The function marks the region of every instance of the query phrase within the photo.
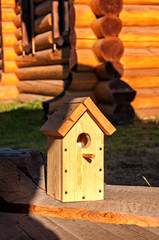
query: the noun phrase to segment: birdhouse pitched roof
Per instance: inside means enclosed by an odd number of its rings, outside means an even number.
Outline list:
[[[82,98],[75,98],[68,101],[67,101],[57,109],[51,117],[45,123],[40,130],[43,134],[51,136],[64,137],[68,132],[76,123],[82,115],[83,115],[86,111],[98,126],[106,135],[110,135],[116,130],[114,127],[102,113],[97,107],[91,99],[90,97],[84,97]]]

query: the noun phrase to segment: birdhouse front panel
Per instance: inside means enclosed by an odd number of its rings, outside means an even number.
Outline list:
[[[102,200],[104,197],[104,134],[87,112],[85,112],[82,116],[66,135],[63,140],[63,152],[62,175],[62,201],[65,202],[77,201],[98,200]]]

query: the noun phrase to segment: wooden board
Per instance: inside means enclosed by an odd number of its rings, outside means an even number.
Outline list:
[[[114,186],[105,186],[105,190],[104,201],[82,202],[70,204],[71,203],[61,203],[48,196],[42,189],[38,187],[11,162],[8,158],[3,156],[1,159],[0,174],[2,180],[0,189],[1,195],[4,199],[1,203],[1,210],[9,212],[15,211],[23,213],[29,213],[29,205],[23,205],[29,203],[34,205],[30,205],[30,213],[39,213],[46,216],[55,216],[61,218],[88,219],[86,220],[98,222],[104,221],[105,223],[108,221],[115,223],[120,223],[142,225],[142,226],[146,224],[150,226],[158,223],[151,220],[158,220],[159,212],[155,205],[158,203],[159,195],[158,188],[138,187]],[[40,166],[36,163],[37,174],[40,174]],[[25,150],[23,150],[23,155],[25,160]],[[146,218],[138,216],[140,215],[145,215]],[[4,201],[7,201],[13,204],[8,204]],[[152,218],[147,216],[153,216],[157,218]],[[40,204],[45,204],[45,206],[40,206]],[[50,208],[51,212],[47,212]],[[83,221],[85,225],[87,222]],[[15,152],[17,150],[11,150]],[[25,193],[23,190],[25,187]],[[42,212],[39,212],[41,208]],[[9,178],[5,176],[10,176]]]

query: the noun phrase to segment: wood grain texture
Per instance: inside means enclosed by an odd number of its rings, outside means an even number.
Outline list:
[[[16,98],[18,95],[18,91],[16,86],[14,85],[7,86],[3,85],[0,85],[0,100],[4,101],[5,100],[9,100],[16,99]]]
[[[158,5],[158,0],[123,0],[123,4],[128,5]]]
[[[50,31],[52,28],[52,20],[51,13],[48,14],[44,16],[38,17],[40,18],[35,19],[34,25],[35,33],[37,34],[42,33],[48,31]]]
[[[158,88],[159,86],[159,77],[157,76],[149,75],[149,76],[145,74],[145,77],[144,75],[142,76],[132,76],[128,77],[130,76],[125,76],[122,78],[123,80],[124,81],[130,85],[131,87],[135,89],[140,88]]]
[[[14,9],[15,8],[2,8],[1,11],[1,17],[2,21],[12,21],[16,16]]]
[[[75,105],[69,104],[63,104],[62,106],[57,109],[57,110],[48,121],[44,124],[40,130],[42,132],[47,135],[54,136],[64,137],[68,132],[71,129],[81,116],[87,109],[81,104],[73,104]]]
[[[33,66],[42,66],[58,64],[62,63],[64,64],[69,63],[69,59],[70,49],[69,47],[66,47],[61,50],[57,50],[54,52],[52,52],[52,49],[48,49],[41,51],[37,51],[33,57],[32,54],[26,55],[23,57],[24,56],[19,56],[16,58],[16,62],[19,68]]]
[[[115,37],[108,37],[104,38],[97,40],[92,49],[95,54],[99,60],[100,61],[113,61],[111,60],[119,61],[122,55],[123,55],[124,49],[122,41],[119,38]]]
[[[125,70],[126,69],[151,69],[158,68],[158,61],[159,55],[158,48],[126,48],[124,52],[124,54],[121,58],[120,61],[123,65]],[[136,58],[137,60],[137,65],[136,62]]]
[[[2,73],[1,76],[1,85],[16,85],[17,84],[19,80],[15,74],[16,73]]]
[[[5,33],[7,34],[3,34],[3,46],[6,47],[11,47],[12,45],[12,48],[15,43],[16,43],[17,39],[14,33]]]
[[[100,38],[110,36],[117,36],[120,32],[122,27],[122,23],[120,19],[118,17],[114,16],[108,16],[110,15],[102,17],[101,18],[97,18],[92,25],[92,28],[97,37]]]
[[[146,120],[151,119],[153,120],[159,117],[159,109],[158,107],[156,108],[138,108],[140,109],[136,108],[135,110],[136,118],[139,119]]]
[[[47,193],[51,196],[59,200],[62,200],[62,195],[63,197],[62,190],[62,181],[63,167],[62,163],[63,151],[62,152],[63,144],[62,139],[56,139],[50,136],[49,135],[48,139],[47,162]]]
[[[157,37],[159,33],[159,27],[157,26],[150,26],[152,27],[146,26],[137,26],[135,27],[123,27],[120,33],[119,34],[119,38],[124,42],[133,42],[137,41],[138,42],[142,42],[144,45],[144,42],[156,42],[158,41]]]
[[[69,67],[66,63],[66,65],[59,65],[45,66],[41,66],[31,67],[21,68],[17,69],[16,74],[19,79],[26,79],[24,80],[35,79],[54,79],[56,80],[67,79],[70,71]]]
[[[153,6],[149,5],[145,6],[143,5],[139,6],[133,5],[131,6],[125,5],[120,15],[120,18],[122,22],[123,26],[158,26],[159,24],[159,19],[158,14],[159,10],[159,6]]]
[[[83,201],[94,200],[99,200],[103,199],[103,186],[104,180],[103,157],[103,146],[104,134],[88,114],[86,111],[65,137],[63,140],[63,169],[68,171],[67,173],[63,173],[63,197],[62,201],[65,202]],[[83,133],[87,133],[90,137],[90,146],[88,142],[88,147],[84,148],[79,147],[77,143],[78,136]],[[95,154],[95,159],[89,162],[84,158],[82,156],[83,153]],[[100,168],[103,171],[99,171]],[[67,151],[64,150],[67,149]]]
[[[102,16],[108,13],[110,14],[119,15],[120,11],[121,13],[122,8],[122,4],[123,4],[121,0],[111,0],[107,1],[101,0],[91,0],[90,5],[95,14],[99,16]]]
[[[99,62],[99,61],[93,52],[92,49],[78,49],[76,50],[77,58],[77,71],[81,72],[85,71],[87,72],[94,71],[95,68]],[[87,59],[86,57],[87,55]]]
[[[70,232],[72,223],[74,225],[72,234],[79,236],[82,228],[82,224],[84,224],[84,232],[81,236],[83,240],[84,236],[87,235],[87,221],[80,221],[83,220],[89,220],[88,230],[92,229],[91,234],[88,234],[90,240],[92,236],[92,231],[99,231],[100,227],[105,229],[109,233],[113,231],[113,235],[110,234],[110,239],[117,239],[117,236],[121,233],[120,237],[127,240],[127,236],[130,236],[130,240],[138,235],[138,239],[150,239],[148,238],[157,239],[158,237],[156,228],[149,228],[147,229],[129,225],[129,223],[134,224],[140,224],[150,226],[154,224],[155,225],[159,219],[159,212],[155,205],[158,203],[158,188],[139,187],[117,186],[105,186],[105,201],[96,201],[77,203],[61,203],[50,197],[44,192],[36,187],[33,182],[29,180],[27,176],[22,173],[11,161],[1,159],[0,171],[3,180],[0,185],[1,186],[0,190],[2,198],[1,199],[1,210],[11,212],[17,212],[22,213],[29,213],[29,206],[28,201],[30,201],[30,213],[36,214],[39,213],[42,215],[49,215],[51,210],[51,215],[60,218],[47,218],[54,223],[60,227],[64,228],[66,231]],[[16,218],[16,222],[22,229],[26,225],[25,232],[30,231],[31,236],[34,236],[35,240],[39,229],[36,225],[33,232],[31,226],[28,231],[27,228],[28,224],[26,224],[26,219],[22,220],[17,223],[17,215]],[[120,222],[121,223],[125,221],[126,225],[113,224],[111,229],[111,225],[107,226],[105,223],[103,227],[101,223],[99,228],[95,227],[98,220],[103,222],[110,221],[114,223]],[[45,225],[44,222],[45,216],[40,220],[37,215],[35,219],[39,220],[45,227],[48,226],[49,228],[54,225]],[[67,222],[66,216],[74,219]],[[101,234],[99,238],[105,236],[105,235],[101,229]],[[12,218],[8,214],[10,213],[5,213],[9,218],[8,223]],[[34,227],[33,220],[30,220],[30,224]],[[41,229],[44,234],[45,229],[41,226]],[[37,171],[39,171],[39,166],[36,165]],[[43,206],[44,200],[47,205]],[[77,218],[82,220],[74,220]],[[78,223],[80,229],[78,230]],[[130,229],[126,231],[127,227]],[[23,190],[25,186],[25,192]],[[151,208],[147,207],[151,205]],[[94,222],[92,226],[92,221]],[[12,221],[12,226],[14,226]],[[36,190],[36,194],[34,194]]]
[[[99,81],[95,73],[91,72],[72,72],[72,81],[70,86],[69,89],[75,91],[86,91],[93,90],[98,82]]]
[[[27,93],[43,95],[48,96],[56,96],[62,92],[63,92],[64,88],[64,81],[62,80],[31,80],[29,81],[19,81],[19,83],[17,85],[18,91],[21,93]]]
[[[96,17],[91,8],[87,5],[75,4],[74,6],[76,18],[75,25],[75,27],[91,27],[91,26],[96,19]],[[87,22],[86,20],[87,18]]]

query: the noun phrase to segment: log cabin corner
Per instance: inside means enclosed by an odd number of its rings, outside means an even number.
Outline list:
[[[0,45],[1,54],[0,65],[1,76],[0,83],[0,100],[15,99],[22,102],[38,99],[43,102],[44,111],[46,115],[50,115],[61,104],[69,98],[89,96],[93,99],[99,108],[108,118],[111,116],[119,123],[123,123],[127,121],[133,121],[135,114],[139,119],[154,118],[159,114],[159,43],[158,35],[159,31],[159,1],[153,0],[66,0],[59,1],[44,0],[1,0],[0,3],[1,22],[0,27],[1,38]]]

